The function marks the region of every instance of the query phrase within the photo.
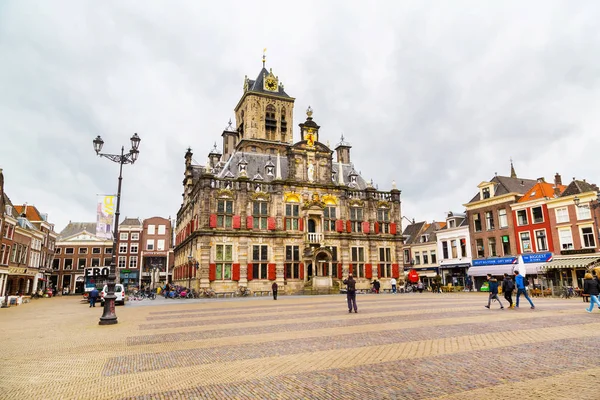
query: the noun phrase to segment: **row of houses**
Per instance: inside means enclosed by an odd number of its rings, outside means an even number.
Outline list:
[[[22,204],[13,204],[4,189],[4,175],[0,168],[0,295],[4,296],[15,294],[32,294],[37,291],[46,289],[51,273],[51,268],[54,258],[56,240],[58,235],[54,230],[54,225],[48,221],[48,215],[39,211],[34,205]]]
[[[465,212],[448,212],[443,222],[412,222],[403,231],[404,246],[403,255],[405,271],[414,269],[425,283],[429,283],[438,273],[443,283],[458,286],[480,288],[488,273],[500,276],[505,273],[511,274],[516,269],[532,276],[537,285],[547,287],[564,285],[582,287],[585,272],[600,264],[600,246],[598,242],[598,220],[600,213],[598,206],[598,187],[584,180],[573,179],[567,184],[563,184],[561,175],[557,173],[550,183],[543,178],[527,179],[518,177],[511,162],[511,176],[497,176],[476,186],[478,191],[464,205]]]

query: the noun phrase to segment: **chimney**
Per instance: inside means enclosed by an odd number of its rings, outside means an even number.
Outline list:
[[[563,185],[562,184],[562,179],[560,174],[558,173],[556,173],[554,178],[554,182],[555,186]]]
[[[545,178],[543,177],[539,177],[541,178],[537,178],[537,182],[540,183],[545,183]]]

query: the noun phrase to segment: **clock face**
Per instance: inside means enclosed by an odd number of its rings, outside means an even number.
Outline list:
[[[278,87],[276,80],[272,79],[267,79],[265,82],[265,88],[271,91],[276,91]]]

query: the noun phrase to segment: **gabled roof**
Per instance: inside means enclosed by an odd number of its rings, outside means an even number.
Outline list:
[[[128,218],[126,217],[120,224],[120,226],[142,226],[142,222],[138,219],[140,218]]]
[[[290,97],[283,89],[280,85],[277,92],[268,91],[264,89],[264,77],[269,75],[269,71],[263,67],[258,76],[255,80],[248,80],[248,92],[254,92],[268,94],[273,95],[290,98]]]
[[[403,235],[406,239],[405,238],[404,244],[408,244],[408,245],[416,243],[416,239],[418,238],[420,233],[424,228],[427,222],[424,221],[410,224],[403,230]]]
[[[496,176],[489,182],[494,184],[494,197],[504,195],[509,193],[513,193],[524,194],[536,184],[537,180],[526,179],[520,178],[515,177],[515,178],[500,176]],[[476,202],[482,200],[479,192],[468,202],[471,203]]]
[[[58,241],[72,237],[81,233],[86,232],[92,235],[96,234],[96,222],[70,222],[60,233],[58,237]]]
[[[35,206],[31,205],[15,205],[14,208],[17,212],[20,217],[24,212],[25,214],[25,218],[26,218],[31,222],[36,222],[41,221],[43,220],[40,213],[39,212]]]
[[[559,196],[565,189],[567,187],[563,185],[556,185],[541,181],[543,182],[538,182],[521,197],[517,202],[522,203],[545,198],[551,198],[558,197],[555,192],[555,188],[558,189]]]
[[[573,180],[564,190],[560,197],[565,197],[569,196],[583,193],[588,192],[598,192],[598,188],[595,184],[591,184],[583,180]]]

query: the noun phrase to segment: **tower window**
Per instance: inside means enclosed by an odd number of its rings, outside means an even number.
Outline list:
[[[287,122],[285,117],[286,111],[285,107],[282,107],[281,112],[281,140],[284,141],[285,135],[287,131]]]
[[[277,126],[276,115],[276,111],[274,105],[269,105],[266,107],[265,124],[266,140],[275,140],[275,134]]]

